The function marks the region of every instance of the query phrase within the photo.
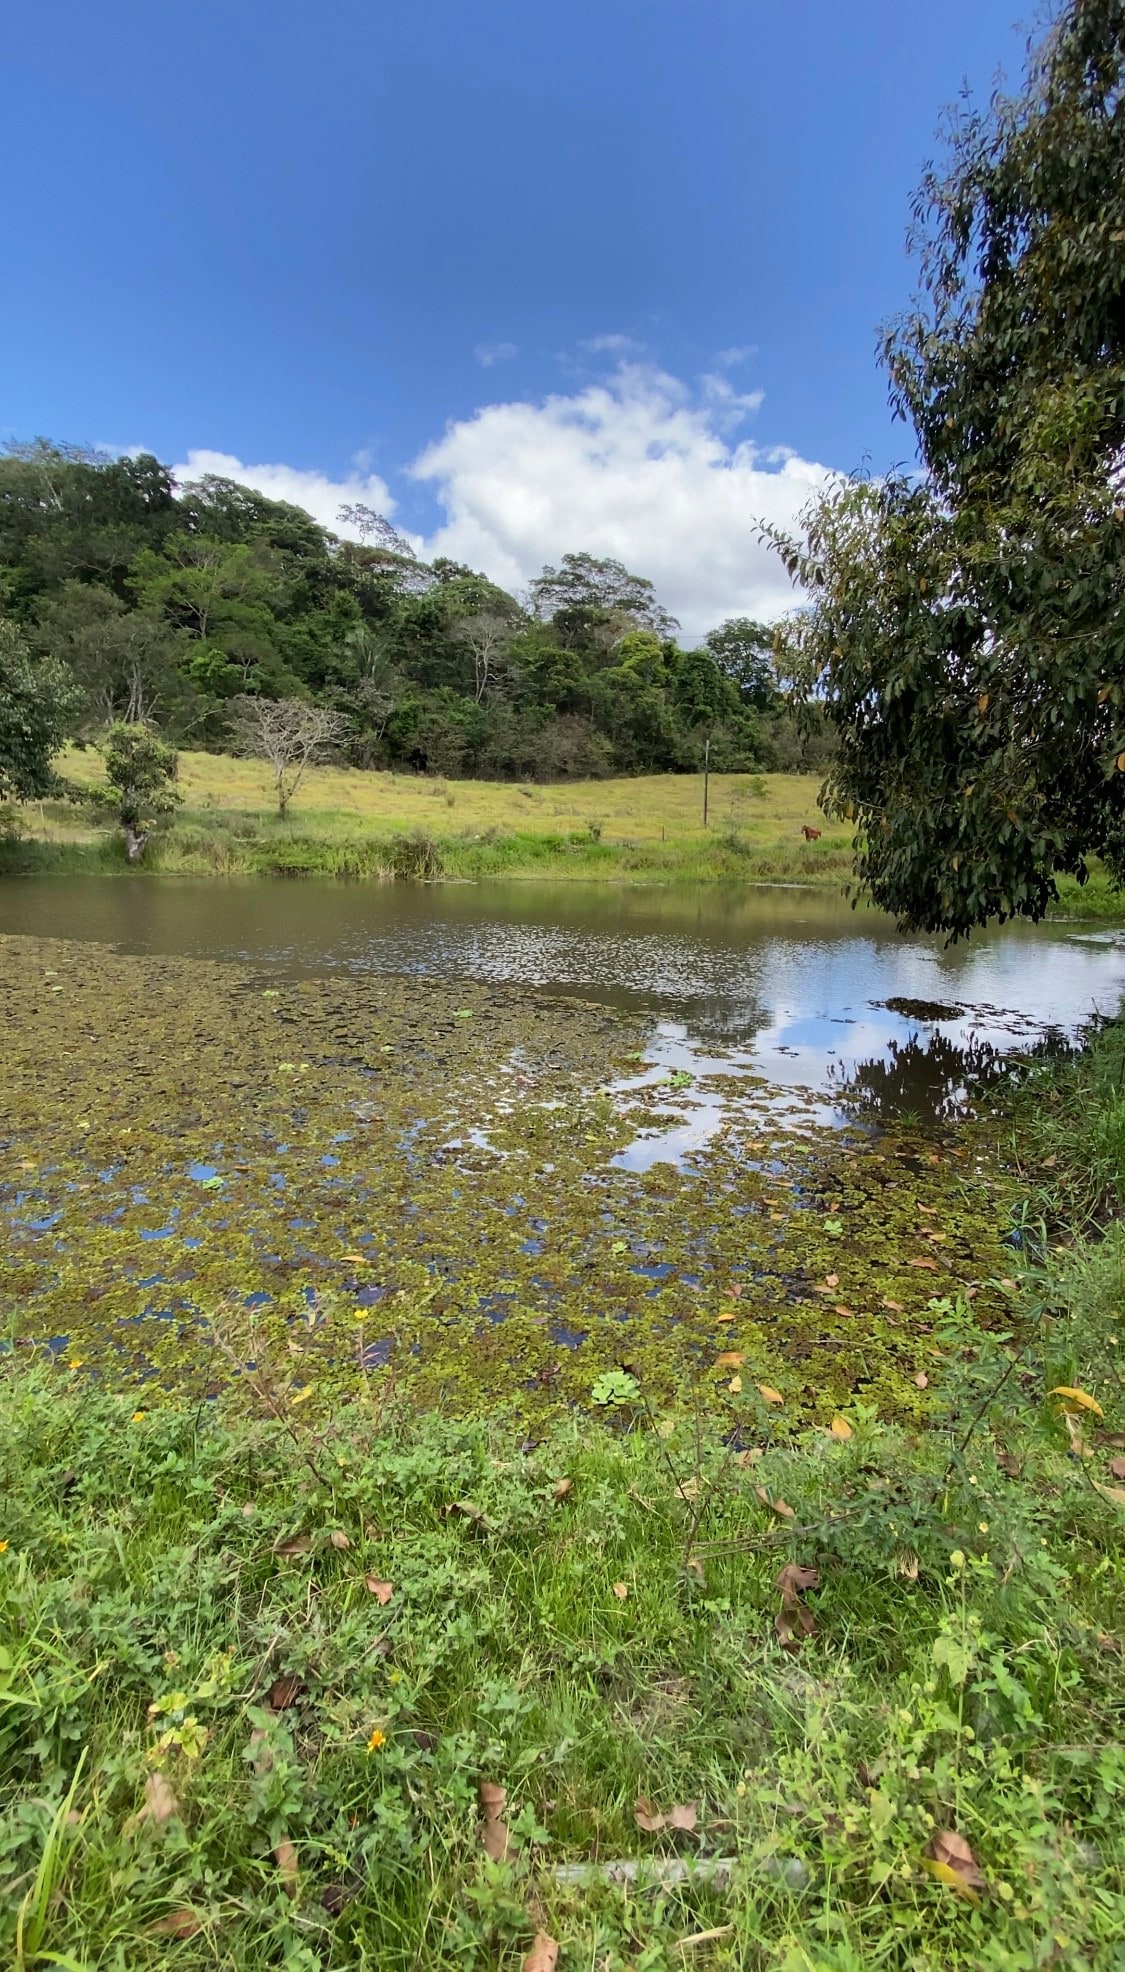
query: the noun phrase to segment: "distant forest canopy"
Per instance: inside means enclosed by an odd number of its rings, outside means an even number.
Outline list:
[[[777,685],[769,628],[744,618],[722,623],[695,649],[684,649],[651,584],[614,561],[574,552],[542,572],[521,601],[453,560],[422,563],[387,520],[363,506],[340,509],[339,522],[362,536],[358,543],[329,533],[302,510],[217,476],[177,486],[169,468],[150,455],[115,458],[40,440],[9,445],[0,460],[0,618],[10,618],[36,662],[64,665],[74,684],[69,728],[76,739],[95,740],[113,721],[146,722],[176,744],[219,751],[238,745],[233,702],[246,697],[311,699],[347,721],[339,756],[350,764],[454,776],[549,779],[696,770],[707,738],[718,771],[815,768],[829,757],[824,734],[798,733]]]

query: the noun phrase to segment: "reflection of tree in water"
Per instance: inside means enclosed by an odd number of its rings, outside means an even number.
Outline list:
[[[772,1015],[755,998],[735,999],[725,994],[721,996],[693,998],[689,1005],[682,1006],[674,1016],[685,1022],[690,1041],[713,1053],[721,1054],[732,1049],[751,1051],[759,1034],[770,1025]]]
[[[1015,1078],[1029,1062],[1055,1057],[1069,1046],[1059,1030],[1048,1030],[1033,1048],[1016,1055],[973,1037],[960,1044],[940,1033],[933,1033],[925,1043],[914,1033],[904,1042],[889,1041],[887,1056],[859,1063],[851,1072],[830,1069],[838,1105],[843,1112],[858,1119],[913,1116],[924,1122],[953,1120],[974,1114],[988,1090]]]

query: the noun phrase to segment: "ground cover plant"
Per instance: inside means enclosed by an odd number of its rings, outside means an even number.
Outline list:
[[[1118,1328],[1125,1250],[1113,1219],[1124,1174],[1119,1030],[1074,1064],[1030,1064],[1002,1107],[952,1130],[766,1134],[753,1091],[731,1091],[734,1143],[692,1172],[631,1173],[612,1159],[681,1092],[653,1085],[604,1094],[606,1070],[644,1082],[629,1015],[386,982],[262,982],[241,968],[127,959],[60,941],[4,940],[6,1347],[0,1365],[1,1936],[18,1966],[545,1967],[730,1967],[1120,1967],[1124,1904],[1118,1824],[1123,1433]],[[506,1114],[502,1061],[509,1042],[527,1086]],[[560,1187],[542,1191],[533,1228],[525,1185],[553,1163]],[[469,1111],[484,1141],[450,1141]]]

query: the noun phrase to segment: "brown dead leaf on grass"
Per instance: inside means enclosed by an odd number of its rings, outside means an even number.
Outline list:
[[[920,1372],[915,1375],[914,1381],[917,1388],[924,1391],[929,1385],[929,1378],[925,1372]]]
[[[767,1384],[762,1383],[757,1386],[759,1393],[767,1403],[782,1405],[785,1400],[782,1394],[773,1387]]]
[[[497,1531],[497,1524],[473,1501],[462,1500],[450,1503],[443,1508],[444,1515],[448,1518],[462,1518],[486,1531]]]
[[[794,1509],[783,1498],[771,1496],[767,1489],[760,1485],[755,1487],[756,1495],[763,1504],[783,1518],[794,1517]]]
[[[984,1887],[984,1879],[970,1845],[960,1834],[952,1830],[938,1830],[928,1844],[928,1856],[924,1859],[931,1874],[975,1903],[981,1902],[977,1892]]]
[[[159,1826],[181,1814],[180,1805],[165,1775],[157,1769],[147,1777],[144,1788],[144,1801],[134,1820],[134,1826],[149,1822]]]
[[[506,1789],[496,1784],[484,1781],[479,1783],[478,1796],[482,1814],[481,1835],[482,1845],[490,1859],[497,1862],[505,1860],[509,1854],[513,1845],[503,1816],[506,1803]]]
[[[752,1447],[738,1452],[735,1456],[735,1463],[740,1469],[745,1470],[757,1463],[765,1456],[762,1448]]]
[[[182,1939],[188,1939],[195,1936],[203,1927],[203,1919],[195,1912],[188,1908],[182,1908],[171,1912],[148,1927],[147,1936],[167,1936]]]
[[[274,1846],[273,1855],[277,1866],[282,1887],[286,1895],[293,1897],[297,1894],[299,1875],[297,1852],[294,1844],[287,1838],[283,1838]]]
[[[812,1612],[805,1607],[802,1598],[806,1591],[819,1586],[820,1577],[818,1567],[790,1562],[783,1565],[776,1578],[776,1586],[782,1598],[782,1607],[775,1618],[775,1628],[783,1648],[794,1653],[805,1638],[813,1636],[816,1632],[816,1624]]]
[[[552,1497],[557,1501],[564,1499],[571,1491],[574,1483],[572,1478],[564,1477],[557,1481],[552,1489]]]
[[[1120,1480],[1125,1480],[1125,1457],[1116,1457],[1110,1461],[1110,1472],[1113,1478]]]
[[[737,1350],[730,1350],[719,1353],[715,1365],[716,1369],[737,1369],[742,1367],[746,1360],[745,1352]]]
[[[637,1797],[634,1809],[634,1818],[638,1827],[646,1832],[657,1833],[667,1829],[690,1833],[696,1829],[698,1816],[698,1804],[694,1802],[676,1805],[665,1814],[647,1797]]]
[[[833,1272],[825,1276],[825,1286],[831,1289],[835,1289],[839,1284],[839,1277],[837,1273]]]
[[[311,1538],[303,1533],[273,1544],[271,1552],[280,1558],[293,1558],[309,1553],[312,1546]]]
[[[832,1419],[829,1429],[832,1436],[841,1440],[849,1440],[853,1434],[852,1428],[845,1418],[838,1414]]]
[[[612,1593],[618,1600],[623,1602],[628,1599],[629,1591],[628,1586],[623,1582],[618,1582],[612,1585]]]
[[[272,1710],[281,1711],[294,1705],[305,1690],[305,1683],[297,1674],[285,1673],[275,1681],[269,1692],[269,1704]]]
[[[376,1599],[381,1606],[386,1606],[392,1599],[394,1592],[394,1584],[389,1581],[384,1581],[370,1575],[364,1577],[366,1588]]]
[[[559,1943],[543,1931],[537,1931],[531,1947],[523,1961],[522,1972],[555,1972],[559,1953]]]
[[[937,1273],[940,1269],[937,1262],[932,1257],[912,1257],[907,1261],[908,1266],[915,1269],[926,1270]]]
[[[343,1530],[337,1529],[330,1532],[330,1545],[338,1551],[344,1551],[350,1548],[351,1544],[349,1536]]]

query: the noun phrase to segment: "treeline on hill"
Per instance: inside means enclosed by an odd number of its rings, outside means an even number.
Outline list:
[[[220,751],[239,744],[235,700],[303,697],[340,714],[342,758],[354,765],[464,776],[548,779],[697,769],[706,739],[717,770],[816,767],[828,749],[816,736],[798,735],[776,685],[769,630],[746,619],[727,621],[694,650],[676,643],[677,623],[658,604],[651,583],[612,561],[568,553],[559,568],[545,568],[522,604],[480,574],[447,559],[424,565],[385,519],[362,506],[340,510],[361,541],[338,539],[302,510],[220,477],[178,485],[153,455],[113,458],[39,440],[9,446],[0,461],[0,611],[47,676],[73,679],[68,726],[74,737],[92,739],[115,721],[148,724],[179,745]]]

